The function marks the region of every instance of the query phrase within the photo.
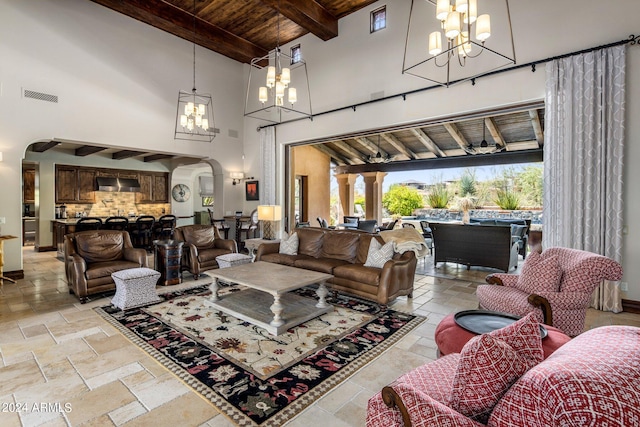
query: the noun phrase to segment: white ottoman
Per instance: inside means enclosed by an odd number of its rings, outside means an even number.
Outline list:
[[[229,254],[221,255],[216,257],[216,260],[220,268],[224,268],[243,264],[250,263],[252,259],[250,256],[238,253],[231,253]]]
[[[115,306],[123,310],[162,301],[157,295],[156,290],[156,284],[161,275],[160,272],[147,268],[131,268],[112,273],[111,275],[116,285],[116,292],[111,302]]]

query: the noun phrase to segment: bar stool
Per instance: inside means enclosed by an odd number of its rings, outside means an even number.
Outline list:
[[[137,218],[135,228],[131,231],[131,235],[134,247],[144,248],[148,251],[152,251],[152,233],[155,222],[155,217],[148,215],[144,215]]]

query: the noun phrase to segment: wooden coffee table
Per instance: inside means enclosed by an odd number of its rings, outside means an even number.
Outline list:
[[[210,270],[203,273],[213,278],[211,286],[212,295],[206,305],[265,329],[273,335],[279,335],[291,328],[311,319],[333,310],[332,306],[325,301],[328,291],[324,283],[334,275],[260,261],[220,269]],[[289,292],[317,282],[319,288],[315,291],[318,296],[317,301],[294,294]],[[223,296],[218,295],[218,280],[242,285],[248,288],[237,292],[233,292]]]

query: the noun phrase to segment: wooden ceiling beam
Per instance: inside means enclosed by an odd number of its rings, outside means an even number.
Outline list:
[[[441,169],[450,168],[460,168],[492,165],[504,165],[524,163],[543,162],[543,149],[535,149],[533,150],[502,152],[494,153],[490,155],[471,155],[443,158],[423,159],[375,164],[335,167],[335,174],[349,173],[354,174],[377,171],[384,172],[392,172]]]
[[[86,145],[81,147],[76,148],[75,152],[75,156],[78,156],[82,157],[97,153],[106,149],[106,147],[102,147],[90,146]]]
[[[484,125],[489,131],[496,145],[501,148],[506,148],[507,151],[510,151],[510,148],[504,139],[497,125],[492,117],[488,117],[484,119]]]
[[[540,119],[538,112],[538,110],[529,110],[529,113],[531,120],[535,136],[539,146],[543,148],[544,142],[544,136]]]
[[[243,63],[250,63],[253,58],[265,56],[268,51],[224,29],[198,18],[196,20],[196,36],[194,41],[193,13],[183,10],[163,0],[90,0],[96,3],[189,41]]]
[[[469,149],[470,144],[454,123],[444,123],[445,128],[449,134],[455,141],[464,152],[467,153]]]
[[[327,146],[322,144],[316,144],[312,146],[326,155],[327,155],[339,166],[351,165],[352,163],[346,158],[342,156],[334,150]]]
[[[429,150],[434,153],[438,157],[446,157],[446,155],[437,145],[422,129],[418,128],[409,129],[413,135]]]
[[[151,162],[171,158],[174,156],[167,154],[155,154],[153,155],[145,156],[143,160],[145,162]]]
[[[350,155],[349,159],[354,163],[359,164],[365,164],[365,162],[362,153],[361,153],[352,147],[342,140],[334,141],[333,142],[336,146]]]
[[[135,151],[131,150],[121,150],[123,151],[116,152],[112,154],[112,159],[115,160],[120,160],[144,154],[144,152]]]
[[[31,149],[31,151],[35,152],[40,153],[44,152],[56,146],[61,143],[58,141],[52,140],[50,141],[40,142],[32,144]]]
[[[388,157],[391,155],[381,148],[378,144],[374,143],[365,137],[354,138],[356,142],[357,142],[366,149],[373,155],[377,155],[378,151],[383,157]]]
[[[415,153],[408,148],[396,137],[392,134],[384,133],[380,135],[391,145],[409,160],[417,159],[418,157]]]
[[[338,19],[335,17],[321,5],[313,0],[261,0],[263,4],[267,5],[276,10],[280,9],[281,14],[318,37],[322,40],[326,41],[338,36]]]

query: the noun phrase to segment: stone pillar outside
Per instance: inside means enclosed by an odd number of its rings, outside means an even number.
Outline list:
[[[385,172],[366,172],[361,174],[363,176],[365,185],[365,211],[366,219],[376,219],[379,226],[382,224],[382,194],[384,177],[388,174]]]
[[[343,212],[343,215],[350,216],[354,215],[354,203],[355,199],[354,192],[354,188],[357,175],[353,174],[336,174],[335,176],[338,182],[339,195],[342,208]],[[338,218],[338,222],[342,222],[343,218]]]

